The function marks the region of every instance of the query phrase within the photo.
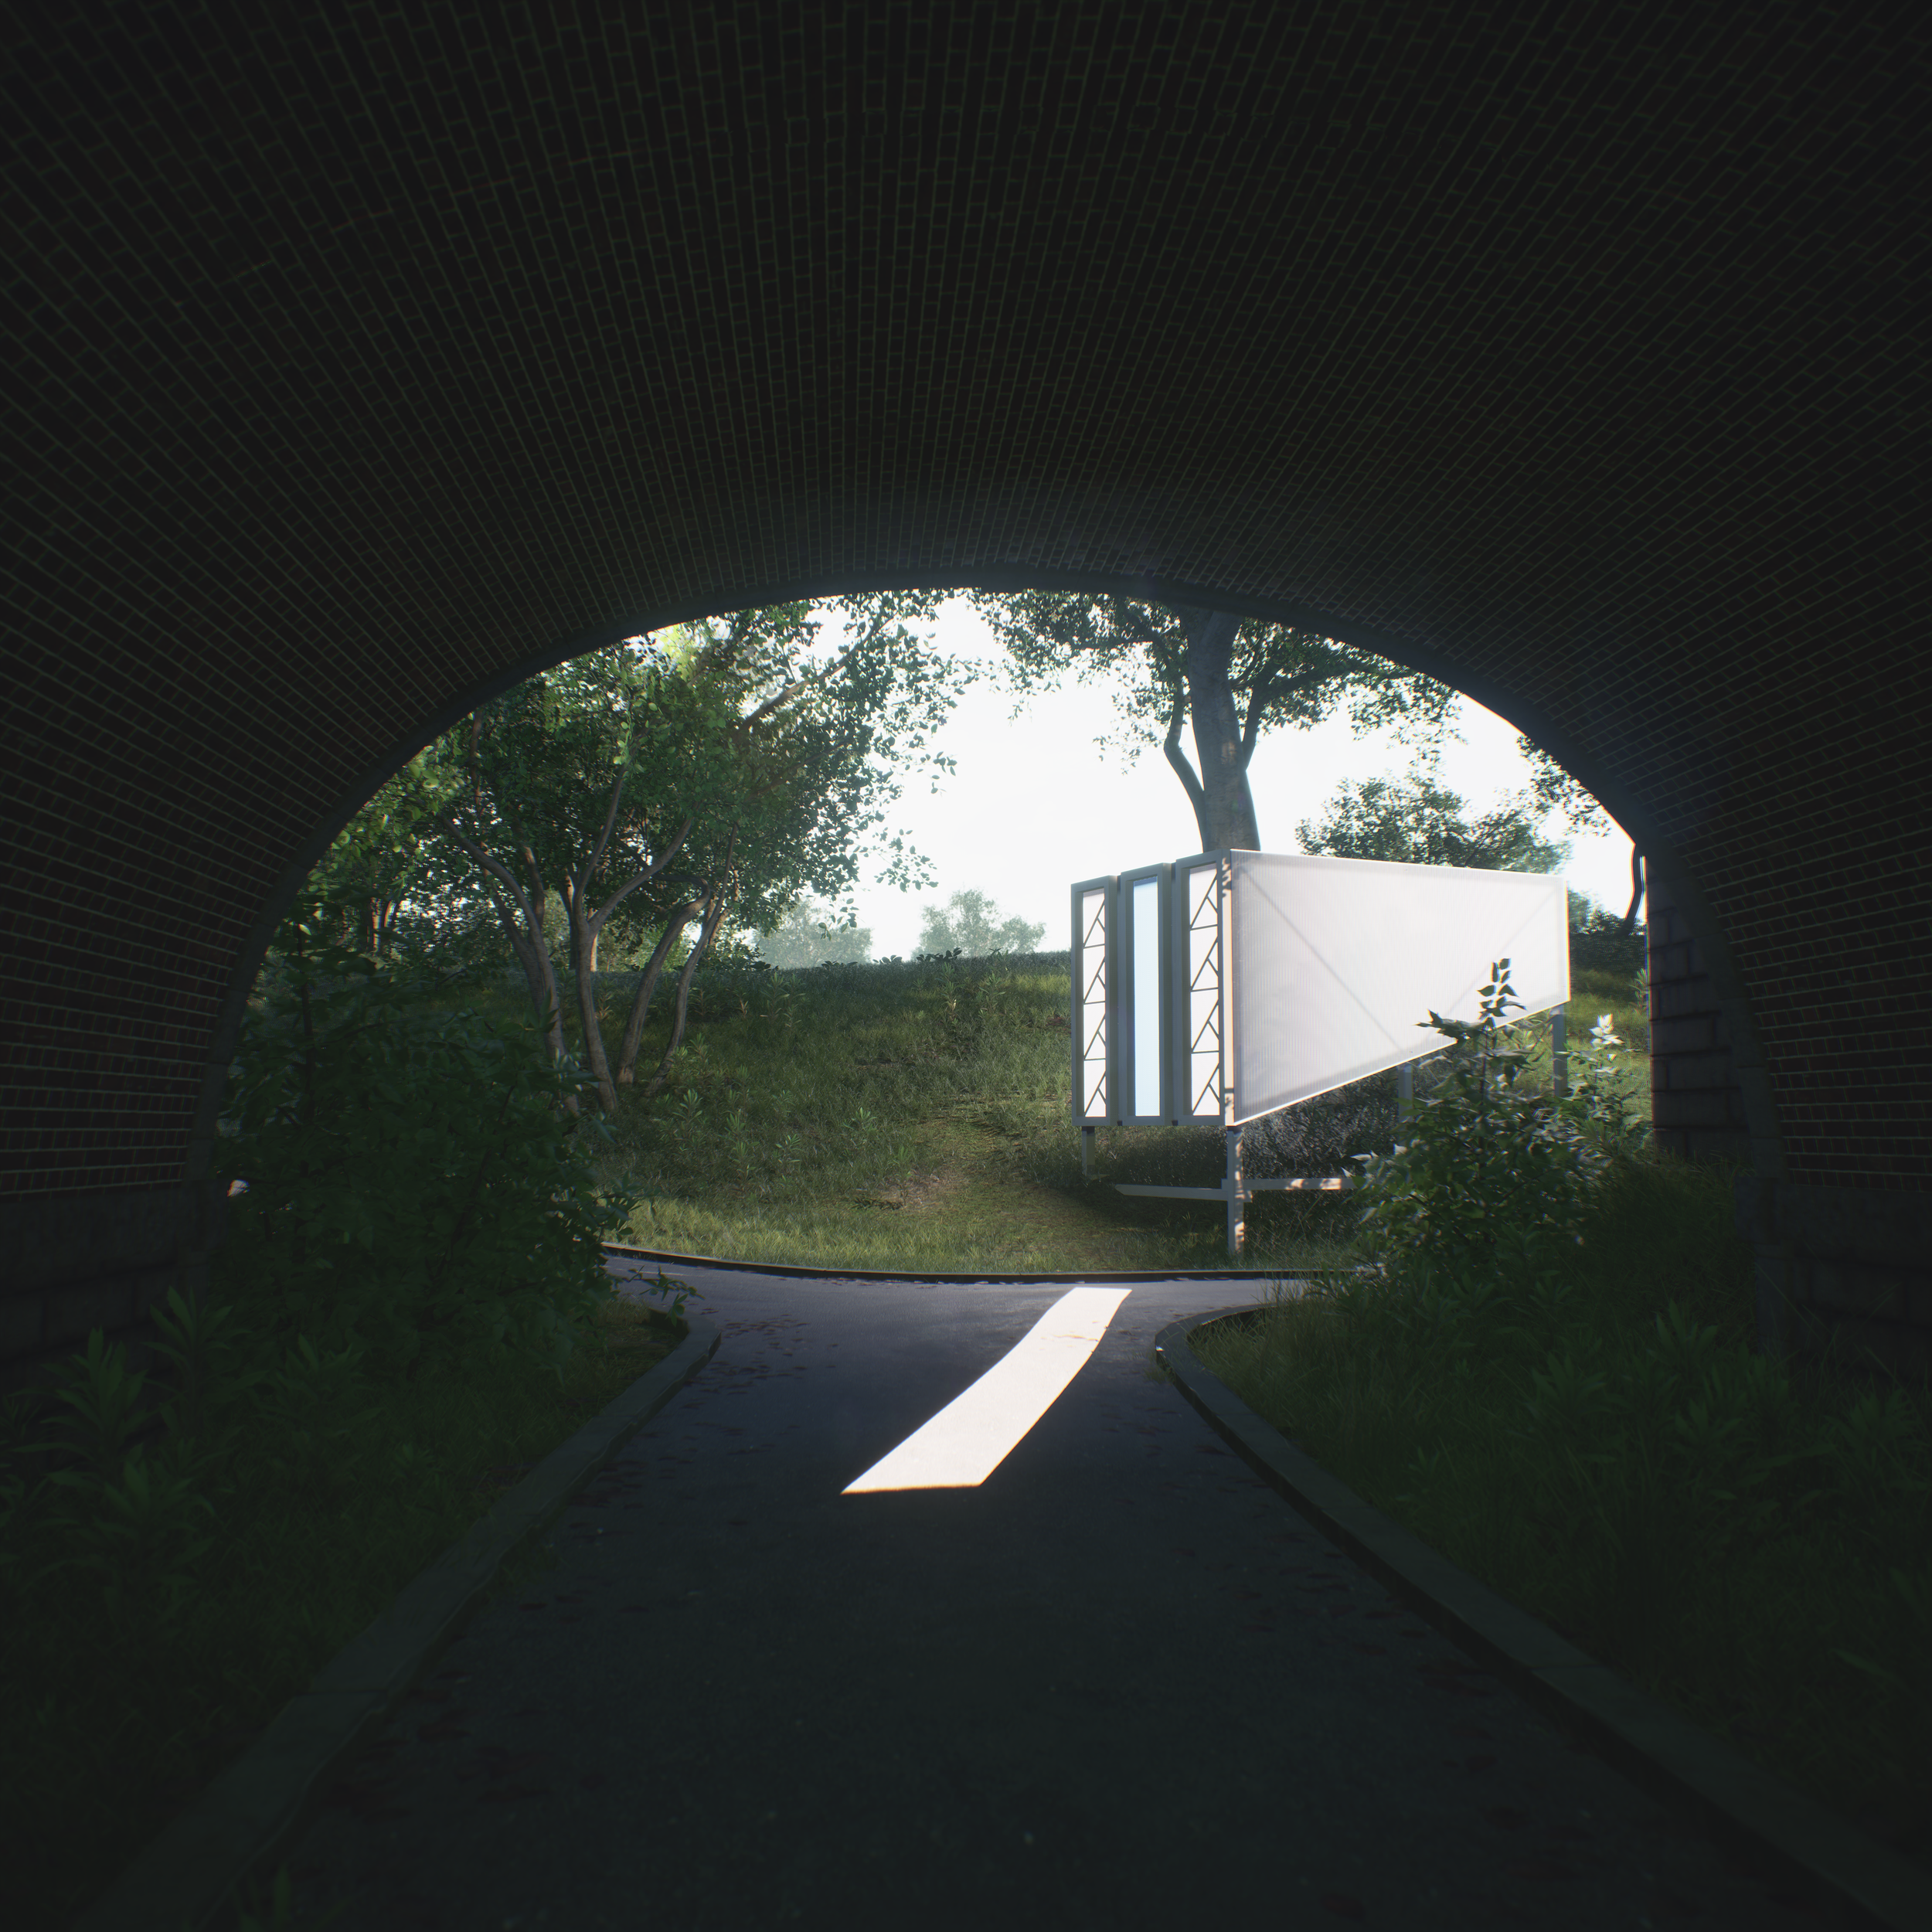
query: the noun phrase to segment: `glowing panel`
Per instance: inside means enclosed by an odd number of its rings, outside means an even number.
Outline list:
[[[1160,969],[1162,936],[1158,915],[1158,883],[1148,878],[1135,882],[1132,889],[1131,932],[1134,950],[1133,997],[1133,1052],[1134,1112],[1136,1116],[1157,1116],[1161,1111],[1162,976]]]

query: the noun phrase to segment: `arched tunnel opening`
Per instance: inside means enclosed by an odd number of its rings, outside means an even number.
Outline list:
[[[1651,1128],[1654,1145],[1679,1157],[1750,1166],[1738,1189],[1739,1230],[1757,1246],[1760,1275],[1757,1347],[1782,1359],[1851,1342],[1855,1359],[1909,1368],[1913,1359],[1909,1298],[1891,1297],[1892,1319],[1851,1321],[1810,1287],[1872,1267],[1871,1261],[1811,1260],[1774,1211],[1784,1159],[1777,1120],[1767,1106],[1750,1011],[1723,937],[1653,810],[1569,748],[1563,729],[1531,702],[1441,655],[1359,625],[1345,626],[1348,639],[1390,665],[1473,699],[1543,747],[1632,835],[1642,864],[1641,903],[1651,1009]],[[76,1321],[87,1321],[151,1362],[145,1316],[176,1285],[196,1291],[226,1213],[203,1179],[243,1007],[274,932],[334,840],[383,784],[454,725],[545,672],[699,618],[790,605],[845,589],[820,582],[767,589],[753,605],[723,596],[608,622],[521,659],[438,704],[399,733],[389,725],[384,751],[338,792],[325,818],[298,831],[294,852],[242,928],[200,1068],[182,1184],[167,1196],[144,1189],[138,1197],[151,1228],[134,1239],[154,1250],[152,1264],[72,1277],[42,1287],[13,1328],[19,1342],[0,1370],[13,1389],[34,1389],[71,1357]],[[928,596],[1048,590],[1116,599],[1164,590],[1168,608],[1200,609],[1206,591],[1073,573],[999,570],[937,583],[930,575],[866,588]],[[111,1250],[128,1242],[96,1194],[75,1196],[70,1213]],[[1229,617],[1310,627],[1306,606],[1220,597],[1244,607]],[[567,937],[553,963],[569,970]],[[104,1307],[117,1317],[100,1322],[90,1312]],[[63,1219],[58,1196],[46,1210]]]
[[[674,1019],[668,1045],[656,1028],[653,1045],[641,1063],[639,1055],[643,1022],[662,992],[665,1005],[682,1016],[690,973],[699,961],[716,959],[748,938],[756,940],[760,920],[755,906],[775,905],[813,885],[835,894],[850,888],[858,877],[857,808],[849,799],[818,813],[818,829],[846,827],[846,836],[818,855],[818,863],[832,863],[836,878],[822,874],[812,880],[801,870],[794,852],[792,872],[757,888],[762,897],[747,899],[748,880],[757,878],[760,856],[747,833],[736,852],[742,868],[732,896],[719,900],[718,921],[707,917],[709,889],[706,865],[693,855],[697,846],[679,842],[689,839],[690,822],[679,823],[682,809],[670,810],[662,777],[650,768],[650,756],[641,756],[632,776],[621,781],[613,793],[610,822],[599,822],[599,806],[583,820],[574,845],[558,843],[553,835],[550,853],[543,862],[545,876],[513,876],[523,864],[508,823],[499,818],[495,826],[498,848],[493,855],[461,831],[445,839],[438,884],[406,910],[420,915],[440,891],[445,913],[459,897],[467,900],[469,917],[481,923],[482,944],[494,944],[511,979],[527,990],[534,1012],[554,1005],[558,1013],[553,1049],[561,1050],[567,1038],[580,1062],[596,1076],[600,1112],[613,1115],[621,1097],[626,1102],[651,1100],[672,1071],[672,1060],[684,1036],[682,1017]],[[1278,733],[1262,739],[1263,723],[1308,729],[1325,718],[1332,741],[1338,726],[1351,725],[1351,739],[1394,719],[1406,730],[1413,715],[1423,720],[1423,750],[1404,736],[1398,742],[1418,757],[1440,757],[1444,735],[1456,736],[1447,709],[1461,695],[1372,654],[1352,653],[1335,641],[1250,619],[1245,632],[1252,661],[1226,675],[1231,679],[1230,695],[1239,696],[1245,717],[1230,709],[1229,716],[1239,734],[1225,749],[1243,760],[1230,796],[1238,794],[1239,808],[1252,817],[1253,804],[1247,791],[1249,777],[1268,782],[1272,801],[1277,774],[1268,768],[1284,760],[1293,763],[1293,745]],[[1301,836],[1315,836],[1317,850],[1345,850],[1357,856],[1421,858],[1433,854],[1439,860],[1478,866],[1546,869],[1558,864],[1568,846],[1550,846],[1535,835],[1539,818],[1553,808],[1544,798],[1530,799],[1532,817],[1525,818],[1519,802],[1478,834],[1454,815],[1461,802],[1454,794],[1435,791],[1427,794],[1427,810],[1439,821],[1426,841],[1415,831],[1398,833],[1395,808],[1385,806],[1375,836],[1381,843],[1362,844],[1360,828],[1350,835],[1332,829],[1329,844],[1304,824]],[[1023,818],[1028,825],[1019,850],[994,852],[988,848],[988,859],[1010,885],[1023,860],[1034,910],[1050,903],[1048,916],[1032,929],[1033,944],[1019,950],[1058,951],[1066,931],[1065,910],[1059,903],[1071,872],[1089,870],[1103,859],[1118,866],[1134,855],[1128,850],[1135,834],[1115,834],[1110,845],[1080,838],[1078,859],[1068,849],[1056,850],[1055,822],[1044,798],[1036,820],[1025,810],[1015,814],[1009,800],[999,799],[1009,823]],[[1218,835],[1205,797],[1185,751],[1176,753],[1175,742],[1189,718],[1185,685],[1176,685],[1165,750],[1185,784],[1185,794],[1172,791],[1170,776],[1153,766],[1142,780],[1142,790],[1159,789],[1170,809],[1164,815],[1166,829],[1147,835],[1161,844],[1187,842],[1182,827],[1192,815],[1199,829],[1196,843]],[[1316,1114],[1301,1112],[1294,1121],[1275,1117],[1253,1121],[1243,1138],[1255,1152],[1264,1148],[1301,1148],[1304,1158],[1320,1158],[1332,1168],[1346,1156],[1340,1145],[1328,1148],[1335,1121],[1329,1117],[1338,1109],[1352,1116],[1369,1100],[1358,1082],[1318,1110],[1323,1131],[1316,1132]],[[954,786],[954,808],[983,823],[998,792],[1024,789],[1031,774],[1017,770],[1012,757],[991,745],[982,746],[964,784]],[[774,707],[806,692],[815,679],[849,661],[837,645],[827,646],[817,659],[774,658],[764,682],[743,698],[762,718]],[[811,637],[818,621],[838,615],[837,607],[818,606],[808,620],[805,604],[778,606],[771,612],[743,612],[721,618],[707,637],[712,648],[721,648],[742,628],[747,638],[762,634],[758,626],[784,631],[787,646]],[[440,780],[423,777],[420,751],[410,760],[410,784],[440,783],[443,794],[453,797],[467,781],[460,776],[476,764],[482,729],[476,707],[464,713],[455,735],[431,743],[443,762]],[[1641,974],[1643,927],[1641,923],[1641,861],[1632,855],[1631,876],[1633,883],[1621,921],[1603,918],[1604,930],[1590,937],[1607,961],[1614,952],[1620,965]],[[650,679],[665,671],[665,660],[648,637],[637,635],[598,657],[598,677],[641,679],[625,702],[640,703],[649,715]],[[605,1004],[618,996],[630,1021],[606,1043],[597,1030],[600,1058],[587,1052],[592,1035],[587,1032],[578,992],[580,947],[587,946],[592,977]],[[617,799],[623,800],[621,858],[611,848],[593,872],[585,873],[581,887],[584,922],[580,930],[573,926],[559,894],[573,893],[572,876],[579,862],[600,839],[607,842],[617,823]],[[393,934],[388,933],[379,947],[372,937],[406,908],[393,896],[359,909],[357,929],[363,935],[352,942],[363,951],[393,950]],[[1081,622],[1091,624],[1104,605],[1072,594],[1065,605],[1043,605],[1030,612],[1025,598],[995,605],[1003,622],[1037,624],[1040,610],[1080,613]],[[934,620],[948,613],[975,620],[954,593],[910,591],[910,611]],[[920,663],[927,699],[942,706],[947,679],[961,675],[964,667],[941,670],[939,662]],[[426,848],[403,863],[393,886],[384,886],[385,893],[402,894],[411,889],[404,879],[420,881],[434,855]],[[406,823],[410,812],[426,812],[428,808],[410,787],[388,798],[385,809],[396,816],[384,825]],[[1302,700],[1302,709],[1264,718],[1269,690],[1287,684]],[[1381,710],[1352,717],[1335,713],[1332,708],[1346,693],[1364,694],[1381,701]],[[1134,639],[1131,649],[1157,651],[1185,635],[1169,613],[1165,618],[1172,635],[1158,638],[1150,634]],[[1379,1112],[1393,1125],[1396,1084],[1393,1076],[1375,1084]],[[521,896],[526,886],[537,903],[548,890],[551,907],[548,937],[539,937],[530,900]],[[1060,839],[1077,833],[1082,821],[1096,815],[1083,792],[1079,804],[1061,821]],[[1613,994],[1628,1019],[1633,1005],[1629,969],[1623,971]],[[1147,607],[1115,608],[1113,617],[1132,624],[1148,622]],[[1574,781],[1546,760],[1544,774],[1553,791]],[[1192,748],[1203,767],[1213,769],[1216,747],[1195,743]],[[541,680],[517,687],[512,695],[535,702]],[[1070,754],[1068,746],[1056,743],[1047,755],[1057,764],[1066,764]],[[1287,655],[1285,665],[1270,668],[1264,652],[1270,648]],[[1637,1098],[1638,1111],[1648,1116],[1650,1106],[1648,1079]],[[696,649],[696,635],[670,632],[684,651]],[[1580,810],[1584,815],[1577,822],[1590,823],[1588,814],[1600,811],[1586,794]],[[1044,641],[1044,634],[1029,631],[1022,641],[1030,651]],[[1050,876],[1053,881],[1050,901],[1039,898],[1039,880]],[[1089,724],[1061,719],[1061,729],[1086,733]],[[1260,836],[1252,824],[1237,828],[1236,835],[1251,842]],[[611,693],[599,683],[591,703],[608,702]],[[876,706],[886,702],[883,685],[876,687],[868,701]],[[540,701],[551,706],[573,700],[559,698],[556,688]],[[1061,678],[1080,658],[1061,662],[1053,675]],[[1622,879],[1613,881],[1611,889],[1623,903]],[[1580,905],[1573,891],[1570,916],[1574,923]],[[675,755],[665,745],[653,755],[663,760]],[[875,626],[884,619],[885,607],[868,618]],[[464,943],[473,948],[479,935],[472,929]],[[587,799],[597,790],[587,777],[583,785]],[[1429,1044],[1439,1054],[1447,1042],[1436,1038]],[[613,733],[641,728],[628,724],[609,727]],[[1740,1145],[1725,1149],[1737,1158],[1745,1151]],[[1638,1051],[1646,1050],[1639,1019]],[[870,855],[883,861],[891,856],[883,849]],[[367,816],[367,806],[353,823],[361,828]],[[903,767],[894,769],[895,781],[910,774]],[[511,951],[503,951],[503,932],[508,930]],[[359,835],[385,835],[373,826]],[[605,926],[608,914],[617,914],[617,923]],[[917,642],[900,632],[901,645]],[[711,855],[714,869],[721,855],[715,848]],[[893,948],[910,954],[914,950],[909,944]],[[773,922],[767,912],[761,925],[767,930]],[[1594,873],[1593,882],[1600,893],[1604,883]],[[1270,804],[1274,818],[1281,817],[1278,804]],[[992,634],[981,628],[981,635],[991,645]],[[655,843],[645,827],[656,825]],[[975,950],[983,953],[991,940],[983,940]],[[762,1256],[768,1260],[786,1258],[776,1253]],[[1090,642],[1076,647],[1080,651],[1096,648]],[[469,808],[461,802],[454,808],[460,814]],[[930,736],[934,718],[923,721]],[[665,883],[651,890],[661,872]],[[1115,645],[1116,658],[1129,646]],[[1016,705],[1012,716],[1017,720],[1023,713]],[[802,1251],[790,1259],[811,1259]],[[1583,941],[1572,939],[1572,954]],[[338,838],[337,857],[345,856]],[[312,890],[321,873],[311,876]]]
[[[478,0],[376,15],[289,5],[258,19],[139,0],[19,18],[2,51],[11,245],[0,714],[0,1396],[29,1435],[51,1385],[89,1346],[153,1366],[157,1311],[203,1297],[230,1199],[211,1179],[229,1071],[260,964],[302,886],[356,811],[428,742],[536,674],[689,621],[862,593],[1070,591],[1301,628],[1464,692],[1549,753],[1627,831],[1645,859],[1653,1139],[1703,1173],[1740,1164],[1730,1223],[1751,1254],[1753,1376],[1829,1361],[1871,1369],[1871,1466],[1901,1453],[1883,1421],[1932,1369],[1932,1223],[1923,681],[1927,47],[1915,15],[1698,4],[1635,26],[1628,10],[1492,19],[1388,5],[811,9],[587,6],[517,16]],[[1170,1471],[1189,1509],[1230,1505]],[[1143,1664],[1117,1646],[1114,1689]]]

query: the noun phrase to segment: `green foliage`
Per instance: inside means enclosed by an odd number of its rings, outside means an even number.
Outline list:
[[[856,883],[861,858],[869,850],[884,860],[881,877],[903,887],[924,882],[925,862],[884,829],[904,770],[951,771],[952,761],[930,745],[973,670],[933,652],[913,627],[934,616],[948,593],[856,594],[824,607],[844,627],[842,645],[828,657],[818,645],[821,624],[809,602],[746,610],[682,627],[677,662],[658,691],[640,748],[641,795],[663,799],[666,824],[689,815],[695,822],[679,865],[713,886],[728,881],[726,896],[739,924],[765,930],[806,892],[835,899]],[[645,893],[638,917],[661,917],[665,895]]]
[[[1683,1716],[1921,1860],[1932,1799],[1932,1387],[1869,1384],[1821,1363],[1801,1374],[1753,1349],[1756,1283],[1753,1255],[1732,1222],[1733,1168],[1679,1161],[1646,1146],[1613,1158],[1587,1206],[1587,1246],[1556,1246],[1536,1273],[1512,1267],[1429,1277],[1421,1293],[1394,1294],[1369,1270],[1286,1292],[1253,1324],[1216,1324],[1193,1343],[1203,1364],[1325,1468],[1453,1562]]]
[[[1355,1194],[1359,1239],[1378,1256],[1391,1281],[1427,1294],[1444,1284],[1494,1280],[1500,1267],[1533,1275],[1559,1247],[1579,1245],[1587,1199],[1607,1164],[1605,1153],[1549,1097],[1519,1091],[1516,1083],[1528,1054],[1507,1040],[1505,1015],[1515,1000],[1504,958],[1492,967],[1492,982],[1481,989],[1481,1019],[1475,1023],[1447,1019],[1432,1012],[1427,1023],[1452,1039],[1447,1079],[1417,1103],[1403,1141],[1390,1153],[1356,1155],[1361,1173]]]
[[[1526,794],[1509,801],[1473,824],[1466,819],[1463,798],[1438,785],[1425,770],[1405,784],[1384,778],[1344,782],[1326,807],[1319,825],[1304,821],[1297,827],[1297,838],[1304,852],[1387,862],[1546,873],[1556,870],[1568,856],[1569,847],[1543,839],[1539,828],[1543,809]]]
[[[1650,1131],[1647,1123],[1635,1117],[1635,1103],[1621,1077],[1621,1056],[1624,1043],[1614,1030],[1612,1015],[1606,1012],[1599,1015],[1587,1039],[1581,1046],[1569,1049],[1566,1083],[1570,1091],[1556,1104],[1563,1116],[1590,1131],[1604,1146],[1628,1151],[1641,1145]]]
[[[429,1361],[478,1349],[531,1353],[561,1374],[577,1328],[607,1292],[599,1240],[627,1219],[631,1204],[600,1193],[587,1157],[602,1128],[590,1115],[574,1126],[564,1106],[583,1081],[571,1067],[551,1063],[530,1032],[437,1004],[424,979],[321,942],[318,910],[309,905],[283,929],[282,970],[262,1007],[247,1016],[213,1174],[247,1185],[231,1202],[230,1237],[215,1261],[218,1284],[249,1287],[250,1303],[284,1328],[366,1364],[368,1373],[415,1375]]]
[[[997,907],[985,893],[971,889],[954,893],[944,906],[929,905],[921,908],[921,952],[937,956],[954,952],[967,957],[985,957],[995,953],[1029,954],[1037,948],[1045,934],[1045,924],[1030,923],[1015,917],[999,922]]]
[[[1573,893],[1568,951],[1573,976],[1586,971],[1607,971],[1629,978],[1644,972],[1647,964],[1647,934],[1641,920],[1634,920],[1627,933],[1622,916],[1585,903],[1580,918]]]
[[[0,1801],[36,1849],[12,1876],[29,1923],[66,1923],[105,1872],[127,1862],[166,1820],[158,1794],[199,1789],[233,1760],[234,1730],[258,1729],[502,1490],[631,1383],[676,1318],[611,1294],[599,1239],[631,1206],[596,1184],[608,1140],[563,1111],[581,1082],[552,1064],[526,1025],[481,1021],[451,981],[333,944],[330,908],[312,899],[279,934],[234,1064],[216,1175],[250,1184],[230,1199],[230,1233],[199,1296],[174,1291],[154,1318],[159,1374],[96,1332],[49,1392],[26,1391],[0,1404],[0,1580],[9,1612],[0,1682],[17,1733],[0,1760]],[[689,1287],[662,1274],[635,1287],[682,1302]],[[237,1900],[244,1927],[272,1902]]]
[[[1130,747],[1158,743],[1188,696],[1188,638],[1180,617],[1168,607],[1141,600],[1046,590],[1011,593],[973,590],[964,597],[1005,646],[1012,683],[1022,692],[1057,682],[1074,666],[1083,682],[1101,679],[1115,682],[1123,731],[1112,743]],[[1284,723],[1303,729],[1322,723],[1345,702],[1357,732],[1393,725],[1403,741],[1427,740],[1440,732],[1456,699],[1454,692],[1375,655],[1286,624],[1250,618],[1239,627],[1228,668],[1227,689],[1242,702],[1240,724],[1249,747],[1261,732]]]
[[[435,821],[460,784],[459,774],[435,746],[418,753],[384,784],[339,833],[310,878],[309,889],[327,910],[332,936],[351,950],[376,955],[417,949],[433,938],[447,957],[451,944],[472,938],[475,922],[472,908],[458,919],[447,908],[440,918],[426,918],[420,902],[439,875]]]

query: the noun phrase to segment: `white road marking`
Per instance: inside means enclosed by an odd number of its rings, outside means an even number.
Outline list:
[[[840,1493],[977,1485],[983,1482],[1046,1413],[1094,1351],[1129,1287],[1074,1287],[1053,1304],[1019,1344],[965,1391]]]

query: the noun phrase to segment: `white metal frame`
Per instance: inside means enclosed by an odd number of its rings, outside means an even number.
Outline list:
[[[1112,1025],[1115,1004],[1114,929],[1116,879],[1110,876],[1076,883],[1071,889],[1072,974],[1069,1019],[1073,1064],[1073,1107],[1074,1123],[1088,1131],[1113,1120]]]
[[[1223,1126],[1228,1124],[1227,1043],[1231,1035],[1230,981],[1226,964],[1231,956],[1231,867],[1227,853],[1197,854],[1174,863],[1171,918],[1173,1089],[1176,1101],[1170,1118],[1175,1124]]]
[[[1238,1254],[1244,1240],[1244,1202],[1260,1190],[1346,1191],[1347,1177],[1294,1176],[1248,1182],[1240,1168],[1243,1121],[1331,1090],[1318,1087],[1286,1101],[1238,1110],[1239,1026],[1255,1024],[1236,997],[1235,961],[1243,869],[1281,876],[1283,867],[1333,866],[1424,874],[1415,884],[1424,893],[1440,890],[1445,869],[1222,850],[1081,883],[1072,887],[1073,1113],[1082,1134],[1083,1172],[1090,1172],[1094,1130],[1102,1124],[1217,1125],[1226,1135],[1226,1175],[1218,1188],[1188,1188],[1116,1184],[1123,1194],[1222,1200],[1226,1206],[1230,1253]],[[1557,998],[1539,997],[1517,1018],[1551,1010],[1553,1086],[1567,1091],[1563,1002],[1569,992],[1563,882],[1545,875],[1509,875],[1553,892],[1561,948]],[[1382,1056],[1335,1084],[1395,1066],[1402,1111],[1413,1109],[1413,1067],[1427,1053],[1400,1061]],[[1156,1063],[1158,1096],[1148,1092],[1149,1045]],[[1435,1010],[1454,1012],[1457,996],[1444,991]],[[1536,894],[1522,894],[1533,929]],[[1493,892],[1495,874],[1477,875]],[[1150,911],[1156,923],[1154,937],[1145,930]],[[1153,1112],[1134,1104],[1153,1099]]]

